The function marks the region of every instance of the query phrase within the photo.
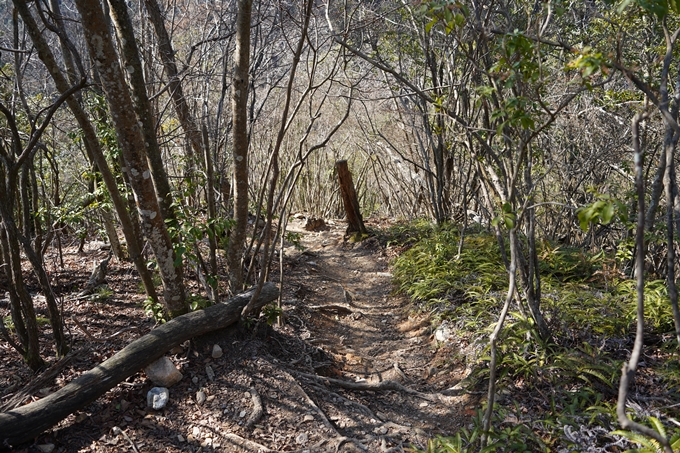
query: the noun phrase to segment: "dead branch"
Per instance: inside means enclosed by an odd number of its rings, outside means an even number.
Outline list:
[[[175,318],[153,330],[146,335],[134,341],[112,357],[86,372],[58,391],[33,403],[0,414],[0,448],[10,448],[14,445],[29,441],[73,412],[86,406],[115,386],[165,354],[165,352],[189,339],[230,326],[239,320],[241,311],[253,295],[252,290],[202,310],[193,312]],[[272,283],[268,283],[262,288],[257,305],[263,306],[278,297],[278,287]]]
[[[244,426],[246,429],[250,429],[259,421],[262,416],[264,412],[261,398],[257,392],[254,388],[250,388],[249,392],[253,403],[253,412],[246,422]]]
[[[45,387],[47,383],[52,381],[62,369],[63,369],[76,357],[80,355],[81,351],[76,351],[64,357],[52,365],[38,376],[30,381],[26,386],[15,394],[0,406],[0,411],[2,412],[14,409],[19,406],[31,395],[41,388]]]
[[[105,283],[106,279],[106,275],[108,271],[108,265],[111,258],[112,254],[109,254],[109,256],[98,264],[95,265],[89,278],[84,289],[78,294],[79,297],[88,295],[93,293],[96,288],[101,285]]]

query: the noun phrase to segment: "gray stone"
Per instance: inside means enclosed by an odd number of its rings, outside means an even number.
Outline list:
[[[215,374],[211,366],[210,365],[206,365],[205,369],[207,377],[210,381],[213,381],[215,378]]]
[[[196,393],[196,398],[197,404],[201,405],[206,401],[207,397],[206,393],[203,391],[201,390]]]
[[[215,344],[212,349],[212,358],[218,359],[218,358],[222,357],[223,353],[223,351],[221,347],[217,344]]]
[[[169,400],[169,390],[164,387],[153,387],[147,394],[147,406],[155,410],[159,410],[164,408],[167,404]]]
[[[147,376],[156,386],[163,387],[170,387],[180,381],[183,377],[182,373],[176,368],[174,364],[169,358],[165,356],[147,366],[144,370]]]
[[[49,453],[53,452],[55,448],[55,444],[49,443],[47,444],[43,444],[37,445],[38,450],[39,450],[43,453]]]

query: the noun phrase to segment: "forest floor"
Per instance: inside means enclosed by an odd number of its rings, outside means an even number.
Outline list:
[[[389,260],[398,252],[373,237],[356,244],[344,240],[345,223],[334,222],[317,232],[304,231],[301,218],[289,224],[289,231],[300,233],[301,249],[287,248],[284,262],[283,309],[285,324],[270,326],[261,320],[254,326],[228,329],[193,340],[168,353],[185,377],[170,389],[170,403],[158,412],[147,407],[146,394],[153,385],[142,371],[126,380],[85,409],[74,414],[24,448],[21,452],[199,452],[406,452],[412,447],[425,448],[430,437],[451,434],[470,423],[479,405],[479,395],[463,394],[454,387],[467,375],[464,364],[455,350],[466,345],[435,343],[429,318],[413,313],[406,297],[392,294]],[[154,328],[154,321],[143,312],[143,297],[136,274],[130,264],[113,262],[106,280],[111,291],[101,300],[77,298],[93,265],[109,255],[102,243],[89,243],[80,255],[75,246],[64,249],[63,267],[56,253],[48,262],[56,293],[62,296],[66,323],[75,354],[54,378],[39,383],[6,342],[0,342],[0,406],[34,382],[25,403],[52,392]],[[260,402],[263,412],[255,422],[247,425]],[[224,354],[214,359],[212,352],[216,343]],[[7,301],[2,301],[3,317],[7,311]],[[48,337],[43,347],[50,348]]]

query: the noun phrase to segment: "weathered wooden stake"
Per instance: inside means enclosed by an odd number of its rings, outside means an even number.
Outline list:
[[[351,174],[346,160],[341,160],[336,162],[336,170],[338,175],[340,187],[347,218],[348,226],[346,232],[348,234],[355,233],[359,236],[367,235],[367,231],[363,222],[358,201]]]

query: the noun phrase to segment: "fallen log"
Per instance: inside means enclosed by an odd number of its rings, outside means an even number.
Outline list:
[[[189,339],[230,326],[238,321],[242,310],[252,297],[254,288],[224,302],[177,317],[156,328],[146,335],[134,341],[112,357],[86,372],[56,392],[37,401],[4,413],[0,413],[0,450],[33,440],[36,436],[59,422],[75,411],[86,406],[127,378],[161,357],[167,351]],[[256,302],[258,310],[277,298],[279,290],[275,284],[266,282]]]

